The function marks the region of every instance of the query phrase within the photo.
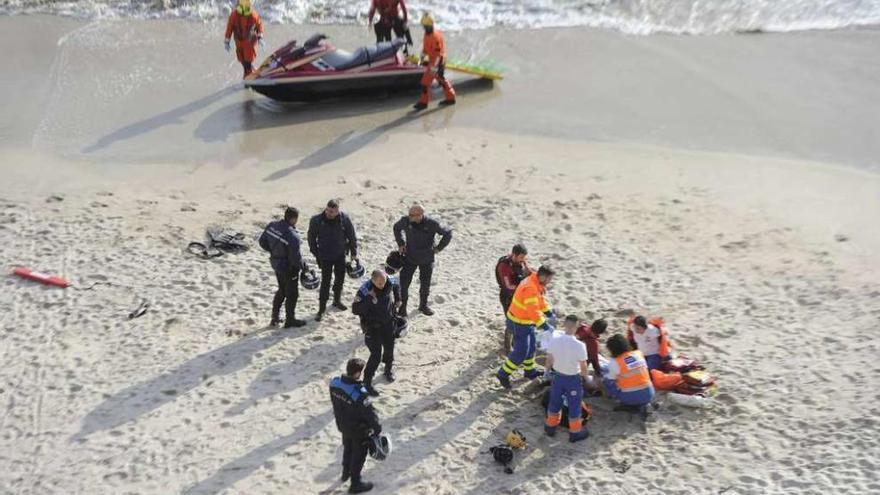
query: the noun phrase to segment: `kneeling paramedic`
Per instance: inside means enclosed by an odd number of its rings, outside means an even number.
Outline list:
[[[365,364],[363,360],[355,358],[347,362],[345,375],[333,378],[330,383],[330,394],[337,427],[342,434],[343,450],[343,459],[342,482],[351,479],[349,493],[361,493],[373,489],[373,484],[362,480],[361,472],[368,453],[368,440],[370,436],[381,432],[381,426],[366,389],[360,380]]]
[[[581,403],[583,396],[582,380],[586,379],[588,375],[587,366],[587,353],[585,345],[576,338],[575,334],[578,328],[579,321],[577,316],[570,315],[565,318],[564,325],[565,333],[552,338],[548,346],[546,366],[550,371],[551,381],[550,397],[545,424],[545,433],[549,436],[554,436],[561,421],[561,413],[564,399],[568,404],[569,442],[576,442],[588,438],[589,432],[582,426]]]
[[[546,331],[552,330],[552,326],[548,320],[553,315],[551,307],[545,299],[546,288],[551,282],[555,273],[550,267],[543,265],[536,272],[532,273],[517,287],[507,312],[506,319],[506,324],[513,336],[512,350],[498,371],[497,376],[503,388],[510,388],[510,375],[522,366],[526,378],[534,379],[541,375],[540,371],[536,369],[535,363],[536,341],[536,327]]]
[[[379,396],[373,385],[373,379],[381,360],[385,363],[384,376],[388,382],[393,382],[395,378],[392,369],[394,357],[394,348],[397,319],[397,309],[401,304],[400,287],[395,279],[388,276],[383,270],[374,270],[371,275],[371,279],[363,284],[357,292],[352,308],[352,312],[360,317],[360,324],[365,336],[365,344],[370,352],[364,375],[364,385],[370,396]]]
[[[637,350],[632,350],[626,338],[620,334],[615,334],[607,340],[606,345],[612,357],[603,378],[603,384],[609,396],[626,406],[645,406],[651,402],[655,394],[655,390],[652,384],[647,363],[641,352]]]
[[[260,247],[271,253],[270,262],[277,279],[278,287],[273,300],[270,326],[277,326],[280,322],[280,311],[282,303],[285,303],[286,314],[284,328],[305,326],[306,322],[295,318],[295,311],[298,298],[298,280],[303,264],[300,248],[301,243],[299,235],[295,229],[299,213],[296,208],[288,207],[285,211],[283,220],[272,222],[266,227],[259,240]]]
[[[635,316],[628,321],[627,338],[632,349],[641,351],[647,363],[649,370],[660,369],[665,361],[671,359],[671,345],[669,340],[668,333],[663,324],[663,319],[655,318],[649,321],[643,316]]]

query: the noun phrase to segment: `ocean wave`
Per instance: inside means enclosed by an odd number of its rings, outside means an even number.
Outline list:
[[[835,29],[880,24],[880,0],[467,0],[456,2],[433,0],[408,2],[411,12],[431,11],[445,30],[475,29],[499,26],[514,28],[531,28],[583,26],[614,29],[629,34],[669,33],[674,34],[713,34],[733,32],[778,32],[817,29]],[[228,15],[233,3],[223,0],[0,0],[0,13],[9,15],[42,13],[93,19],[136,18],[182,18],[203,21],[222,19]],[[369,0],[256,0],[255,4],[262,17],[270,22],[290,24],[312,23],[321,24],[364,24]]]

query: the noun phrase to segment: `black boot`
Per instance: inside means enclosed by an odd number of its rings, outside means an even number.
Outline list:
[[[319,303],[319,308],[318,312],[315,317],[315,321],[321,321],[326,310],[326,301],[322,301],[320,302]]]
[[[348,307],[342,303],[339,297],[336,297],[332,305],[333,307],[342,311],[347,311]]]
[[[427,316],[431,316],[435,314],[435,312],[426,304],[419,306],[419,311],[423,314]]]
[[[299,320],[294,317],[294,318],[286,320],[283,327],[286,328],[296,328],[305,326],[308,323],[302,320]]]
[[[269,327],[277,327],[279,326],[281,322],[279,317],[275,317],[273,316],[269,324]]]
[[[384,370],[384,375],[387,382],[392,383],[395,381],[395,376],[392,369],[393,364],[386,364]]]
[[[341,481],[344,482],[348,481],[350,477],[350,470],[348,466],[344,467],[342,472]]]
[[[352,481],[349,489],[349,493],[362,493],[370,491],[373,487],[373,483],[360,480],[358,481]]]

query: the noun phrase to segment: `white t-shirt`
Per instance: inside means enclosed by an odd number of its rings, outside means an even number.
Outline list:
[[[585,345],[573,335],[562,334],[564,335],[554,336],[550,342],[547,353],[553,356],[553,368],[556,372],[567,375],[577,375],[580,371],[579,362],[587,360],[587,353]]]
[[[561,335],[565,335],[565,332],[563,331],[552,329],[554,330],[547,330],[540,332],[537,337],[537,343],[538,349],[542,350],[546,352],[548,348],[550,341],[555,337]]]
[[[649,324],[644,333],[640,334],[633,330],[633,335],[639,351],[645,356],[659,354],[659,338],[661,334],[660,330],[653,325]]]

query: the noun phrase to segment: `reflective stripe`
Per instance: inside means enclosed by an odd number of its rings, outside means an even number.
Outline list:
[[[511,321],[518,324],[528,326],[537,326],[538,322],[531,320],[521,319],[514,316],[508,311],[507,318]]]
[[[524,309],[524,310],[528,308],[517,300],[518,299],[513,298],[511,301],[511,304],[513,304],[519,308]]]
[[[267,233],[281,242],[286,245],[289,245],[288,241],[287,241],[278,233],[273,230],[273,229],[270,228],[265,230]]]
[[[527,298],[522,302],[525,304],[537,304],[538,302],[538,298],[536,297],[529,297],[531,298]]]
[[[503,362],[502,367],[506,373],[511,374],[516,371],[519,367],[509,359],[508,359]]]

